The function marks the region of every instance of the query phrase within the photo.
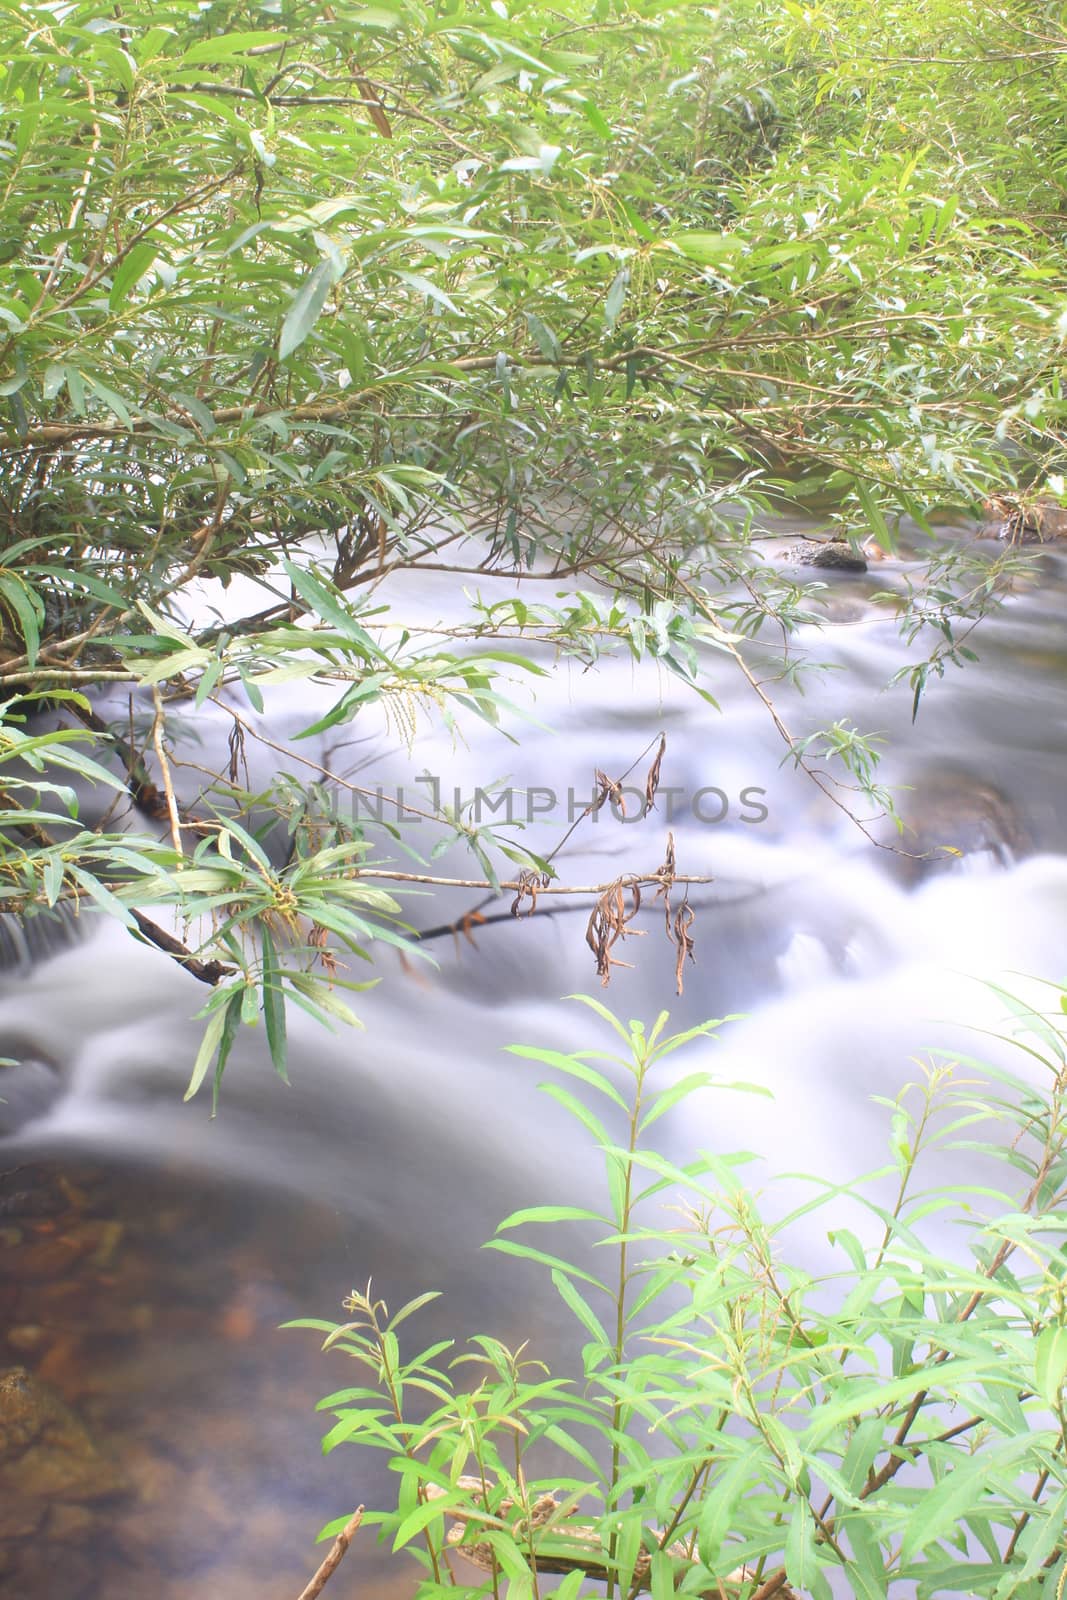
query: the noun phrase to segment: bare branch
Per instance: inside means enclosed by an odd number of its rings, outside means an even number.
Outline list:
[[[362,1520],[365,1508],[361,1505],[357,1509],[343,1530],[339,1533],[326,1557],[308,1584],[302,1591],[297,1600],[316,1600],[346,1554],[352,1539]]]

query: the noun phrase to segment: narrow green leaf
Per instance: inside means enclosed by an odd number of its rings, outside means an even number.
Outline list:
[[[44,616],[44,608],[38,597],[15,575],[3,574],[0,578],[0,596],[17,620],[25,647],[28,666],[32,668],[36,665],[40,644],[39,626]]]
[[[567,1276],[559,1271],[553,1270],[552,1275],[553,1284],[563,1301],[597,1342],[607,1348],[611,1348],[608,1336],[603,1326],[591,1308]]]
[[[802,1496],[796,1495],[793,1500],[789,1516],[789,1522],[784,1551],[784,1563],[790,1584],[801,1590],[810,1588],[818,1570],[816,1555],[816,1529],[810,1506]]]
[[[492,1250],[546,1266],[566,1276],[575,1277],[592,1285],[606,1294],[610,1293],[604,1284],[591,1274],[560,1258],[514,1241],[493,1239],[486,1242],[481,1248]]]
[[[109,298],[109,309],[113,312],[120,311],[130,291],[140,280],[152,265],[157,253],[154,245],[147,241],[143,241],[132,248],[123,259],[113,276]]]
[[[228,1005],[217,1007],[212,1014],[205,1029],[184,1098],[186,1102],[193,1098],[202,1085],[222,1037],[229,1009]]]
[[[318,319],[335,280],[333,264],[325,258],[313,269],[297,292],[282,325],[279,341],[279,360],[284,361],[304,343]]]
[[[266,921],[260,920],[260,933],[262,956],[262,1004],[267,1040],[274,1069],[283,1082],[288,1084],[286,1014],[282,974],[273,937]]]
[[[546,1205],[521,1209],[513,1213],[498,1225],[497,1232],[531,1223],[548,1223],[573,1220],[594,1221],[606,1224],[608,1219],[597,1213],[579,1207]]]

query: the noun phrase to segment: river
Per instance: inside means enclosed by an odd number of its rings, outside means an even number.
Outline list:
[[[294,1600],[317,1563],[317,1528],[375,1496],[379,1467],[348,1450],[322,1461],[315,1401],[347,1380],[340,1357],[321,1355],[314,1334],[276,1330],[293,1316],[341,1317],[342,1296],[369,1279],[391,1304],[430,1287],[445,1293],[419,1320],[425,1339],[483,1329],[555,1352],[560,1320],[533,1269],[479,1251],[503,1213],[524,1204],[593,1194],[596,1165],[562,1108],[537,1093],[537,1070],[502,1050],[515,1041],[558,1048],[598,1042],[595,1020],[561,995],[583,990],[649,1019],[666,1006],[679,1026],[738,1012],[716,1043],[677,1060],[769,1086],[774,1101],[717,1095],[662,1129],[666,1148],[757,1149],[768,1185],[783,1170],[843,1178],[882,1161],[887,1114],[871,1097],[893,1095],[916,1071],[912,1057],[939,1047],[1011,1059],[1011,1048],[975,1030],[1002,1031],[1006,1008],[988,980],[1030,996],[1067,974],[1067,651],[1067,559],[1042,551],[1033,574],[972,639],[981,661],[932,685],[913,725],[910,689],[885,683],[910,657],[890,610],[870,597],[907,581],[912,555],[827,581],[824,630],[806,629],[796,647],[819,652],[834,669],[777,698],[797,732],[843,716],[887,738],[884,775],[920,832],[903,836],[906,849],[952,846],[935,865],[881,850],[783,759],[783,744],[726,655],[708,655],[717,712],[652,663],[562,664],[535,684],[518,745],[478,725],[458,745],[440,731],[419,733],[414,762],[466,797],[487,778],[554,791],[534,838],[546,850],[567,830],[567,795],[589,796],[595,767],[617,776],[664,732],[663,782],[680,790],[673,822],[680,870],[716,880],[693,893],[695,950],[682,997],[674,997],[674,956],[653,913],[606,993],[598,986],[579,913],[495,923],[431,943],[437,967],[380,958],[381,986],[355,999],[366,1030],[331,1033],[293,1015],[290,1089],[273,1077],[258,1033],[240,1038],[215,1121],[203,1099],[183,1104],[203,991],[163,957],[108,926],[0,981],[0,1053],[18,1060],[0,1088],[0,1366],[25,1365],[70,1403],[116,1480],[0,1510],[0,1571],[19,1600]],[[559,861],[567,881],[592,883],[663,861],[668,827],[664,800],[645,821],[586,820]],[[392,732],[356,724],[329,751],[331,766],[390,793],[412,768]],[[410,1591],[411,1569],[379,1558],[365,1536],[335,1582],[338,1593]],[[453,919],[480,897],[457,891],[404,904],[416,927]],[[404,597],[424,626],[448,614],[449,589],[428,577],[410,581]],[[307,705],[290,689],[269,703],[266,725],[277,742],[307,719]],[[226,733],[221,724],[188,730],[203,761]],[[451,851],[436,868],[477,877],[470,858]],[[255,777],[279,766],[271,750],[249,748]]]

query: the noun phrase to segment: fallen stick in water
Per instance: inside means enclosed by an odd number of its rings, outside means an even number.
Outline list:
[[[361,1505],[357,1509],[343,1530],[338,1534],[331,1549],[310,1581],[301,1593],[297,1600],[315,1600],[346,1554],[352,1539],[361,1522],[365,1508]]]

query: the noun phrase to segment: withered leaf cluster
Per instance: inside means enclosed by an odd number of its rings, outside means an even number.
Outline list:
[[[587,928],[586,940],[595,957],[597,972],[604,986],[609,984],[612,966],[633,966],[610,953],[617,943],[629,936],[644,936],[644,931],[629,926],[641,908],[641,885],[631,874],[619,879],[606,890],[594,906]]]
[[[522,869],[516,877],[517,893],[510,907],[510,912],[513,917],[519,917],[524,899],[529,898],[530,904],[527,915],[532,916],[536,910],[537,896],[540,890],[548,887],[552,875],[548,872],[539,872],[529,869]]]
[[[656,874],[660,881],[654,898],[663,898],[665,917],[665,933],[676,946],[676,993],[681,996],[684,991],[683,969],[686,959],[695,962],[694,943],[691,930],[695,920],[695,913],[689,903],[687,894],[676,911],[672,906],[671,895],[677,873],[675,844],[673,833],[669,833],[665,859]]]
[[[589,809],[589,814],[595,817],[605,804],[609,802],[618,809],[622,817],[626,816],[626,805],[621,780],[612,779],[599,769],[595,769],[594,780],[597,786],[597,794]]]
[[[596,958],[596,969],[603,986],[609,984],[612,966],[633,966],[612,954],[615,945],[627,937],[643,935],[644,931],[631,926],[642,904],[641,875],[627,874],[622,876],[603,893],[593,909],[587,928],[586,939]],[[684,994],[684,967],[686,960],[695,962],[693,930],[695,913],[686,896],[676,909],[672,906],[671,895],[677,873],[674,835],[669,833],[665,861],[651,877],[659,882],[653,899],[663,899],[665,916],[665,934],[676,950],[676,993]]]
[[[317,953],[317,959],[328,980],[331,984],[336,974],[337,968],[337,963],[329,944],[329,932],[326,928],[319,925],[314,925],[309,933],[308,940],[310,945]]]

